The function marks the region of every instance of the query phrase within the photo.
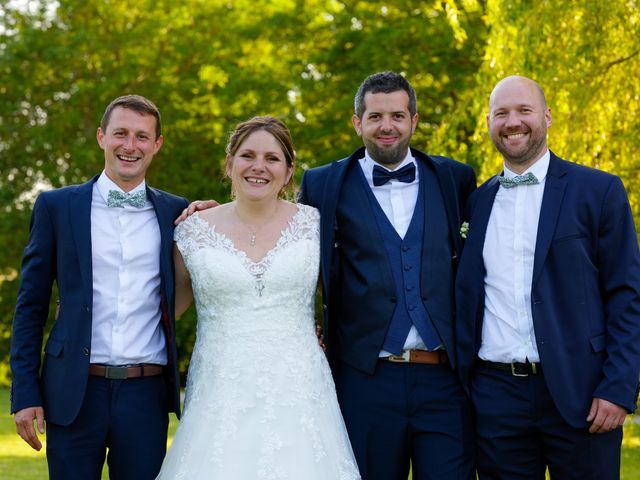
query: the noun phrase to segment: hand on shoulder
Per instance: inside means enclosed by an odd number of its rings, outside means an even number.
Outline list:
[[[190,216],[197,211],[202,211],[216,207],[220,205],[216,200],[197,200],[190,203],[189,206],[182,211],[181,215],[174,220],[174,225],[178,225],[185,220]]]

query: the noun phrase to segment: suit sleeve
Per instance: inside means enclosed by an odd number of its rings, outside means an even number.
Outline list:
[[[640,259],[637,236],[627,196],[621,181],[618,177],[614,177],[603,200],[600,230],[598,231],[597,266],[600,273],[600,283],[606,319],[606,343],[607,359],[604,364],[602,380],[594,392],[594,397],[606,399],[624,407],[630,412],[635,411],[640,365]]]
[[[23,255],[20,284],[13,322],[10,355],[10,363],[12,372],[11,401],[11,413],[27,407],[44,405],[39,383],[39,377],[44,326],[47,321],[52,287],[56,272],[55,258],[56,242],[53,225],[45,197],[41,194],[36,200],[31,218],[29,240]]]

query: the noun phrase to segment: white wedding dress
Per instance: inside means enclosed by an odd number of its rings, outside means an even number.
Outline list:
[[[273,249],[260,262],[254,263],[227,238],[195,213],[176,228],[175,239],[191,277],[198,318],[197,337],[189,368],[184,413],[158,478],[175,480],[182,479],[249,480],[258,479],[351,480],[360,478],[337,401],[332,377],[324,354],[318,344],[314,323],[314,300],[319,268],[319,213],[311,207],[300,205]]]

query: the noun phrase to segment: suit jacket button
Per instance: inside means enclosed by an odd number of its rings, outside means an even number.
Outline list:
[[[86,347],[84,347],[83,350],[84,355],[86,356],[90,355],[88,354],[90,353],[88,348]]]

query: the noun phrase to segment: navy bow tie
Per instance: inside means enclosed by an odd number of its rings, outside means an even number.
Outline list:
[[[375,165],[373,171],[373,186],[379,186],[384,185],[392,179],[396,179],[401,182],[406,183],[412,183],[415,179],[416,168],[414,163],[411,163],[397,170],[391,171],[385,169],[378,165]]]

